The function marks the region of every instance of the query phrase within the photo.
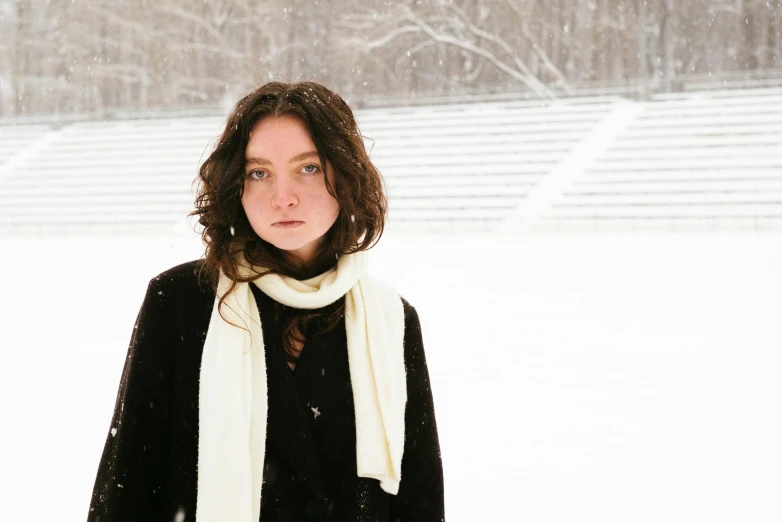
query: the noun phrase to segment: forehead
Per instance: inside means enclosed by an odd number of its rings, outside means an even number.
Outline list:
[[[267,117],[260,120],[252,127],[246,150],[246,156],[254,156],[260,154],[272,154],[276,155],[297,154],[306,150],[316,150],[310,134],[309,130],[302,120],[294,116],[284,115],[286,116]]]

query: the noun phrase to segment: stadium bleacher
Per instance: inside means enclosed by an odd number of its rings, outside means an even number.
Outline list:
[[[763,89],[660,95],[638,103],[622,125],[606,131],[606,125],[624,102],[620,97],[599,97],[536,102],[501,102],[358,110],[356,115],[372,159],[384,175],[389,191],[391,229],[419,232],[455,232],[507,230],[525,207],[525,230],[667,230],[679,228],[714,229],[741,227],[782,229],[782,89]],[[185,216],[192,209],[197,168],[221,130],[222,117],[183,117],[60,124],[0,124],[0,235],[54,235],[117,234],[173,236],[192,229]]]
[[[200,159],[212,140],[222,130],[219,118],[185,118],[173,119],[75,123],[63,127],[44,149],[8,172],[0,174],[0,230],[4,233],[33,235],[115,233],[147,235],[170,235],[187,224],[184,216],[192,209],[194,197],[191,187]]]
[[[552,229],[700,229],[779,229],[782,224],[782,89],[766,89],[735,91],[715,91],[696,94],[658,95],[644,105],[639,117],[620,133],[601,156],[552,204],[548,212],[540,217],[539,225]]]
[[[0,166],[11,161],[12,157],[18,154],[37,140],[50,130],[50,126],[45,124],[30,124],[26,125],[0,125]]]
[[[356,114],[363,134],[375,142],[371,157],[386,179],[389,195],[389,220],[392,227],[425,231],[448,229],[462,231],[490,230],[504,219],[588,131],[607,115],[615,98],[588,98],[550,104],[523,102],[516,103],[466,104],[451,106],[362,111]]]

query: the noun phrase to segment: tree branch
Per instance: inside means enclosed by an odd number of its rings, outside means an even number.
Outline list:
[[[485,58],[491,62],[495,67],[521,82],[528,87],[540,97],[550,99],[556,97],[553,92],[530,73],[529,69],[525,67],[521,72],[516,68],[512,67],[497,57],[493,52],[468,42],[457,39],[452,36],[439,33],[433,28],[414,14],[406,5],[404,9],[410,21],[416,25],[433,40],[460,48]]]

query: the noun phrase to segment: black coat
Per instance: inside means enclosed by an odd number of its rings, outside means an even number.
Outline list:
[[[423,522],[444,520],[442,467],[433,404],[418,317],[414,308],[403,299],[405,319],[404,355],[407,380],[406,435],[399,495],[385,494],[377,480],[357,478],[354,404],[348,365],[344,321],[334,329],[308,338],[294,373],[286,362],[277,325],[271,320],[276,302],[251,285],[261,315],[266,354],[268,389],[268,417],[261,522],[317,520],[384,522]],[[201,356],[215,297],[214,291],[197,280],[198,262],[194,261],[170,269],[151,280],[135,326],[121,380],[113,418],[97,474],[88,517],[88,522],[195,521],[199,406],[198,401]]]

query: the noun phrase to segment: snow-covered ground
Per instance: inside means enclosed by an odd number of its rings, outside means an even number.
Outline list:
[[[500,521],[550,522],[777,521],[782,520],[782,377],[782,237],[773,235],[647,236],[615,235],[421,238],[385,237],[376,249],[373,271],[393,283],[420,313],[435,397],[445,470],[449,522]],[[4,276],[0,316],[1,485],[0,521],[85,520],[99,458],[106,436],[131,329],[149,279],[166,268],[201,255],[198,241],[62,240],[0,240],[0,263]]]

